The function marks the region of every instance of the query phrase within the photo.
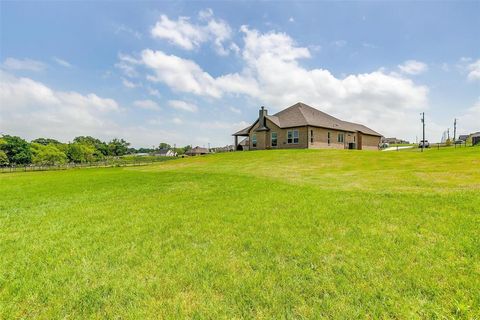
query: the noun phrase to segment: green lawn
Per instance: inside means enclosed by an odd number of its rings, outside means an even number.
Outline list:
[[[121,319],[170,318],[254,318],[267,319],[290,318],[397,318],[479,319],[480,313],[480,148],[429,150],[425,152],[388,152],[313,150],[287,150],[240,152],[182,159],[141,167],[111,168],[0,174],[0,318],[117,318]]]

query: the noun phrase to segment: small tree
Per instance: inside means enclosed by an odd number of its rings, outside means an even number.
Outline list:
[[[49,144],[45,146],[37,143],[32,143],[33,161],[34,163],[44,165],[51,165],[62,164],[66,162],[67,157],[65,153],[60,150],[52,144]]]
[[[167,143],[162,142],[162,143],[159,144],[159,148],[160,150],[171,149],[171,145]]]
[[[16,164],[27,164],[31,163],[32,158],[32,154],[31,152],[29,143],[23,139],[17,136],[12,136],[6,135],[2,137],[2,141],[0,147],[3,152],[8,156],[9,163]]]
[[[113,156],[122,156],[126,154],[128,150],[129,143],[123,139],[118,139],[116,138],[109,142],[108,147],[109,154]]]
[[[471,146],[473,142],[472,136],[470,135],[469,135],[466,140],[465,143],[466,146],[470,145]]]
[[[78,143],[71,143],[68,147],[67,152],[67,156],[70,161],[78,163],[86,162],[90,162],[94,160],[95,159],[94,154],[96,149],[92,146]]]
[[[0,166],[5,166],[9,164],[9,160],[5,152],[1,150],[0,151]]]
[[[96,138],[89,136],[79,136],[74,138],[73,142],[91,146],[95,148],[96,150],[94,153],[97,158],[101,159],[108,155],[108,145],[100,140]]]

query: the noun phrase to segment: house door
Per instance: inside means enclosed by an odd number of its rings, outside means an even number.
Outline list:
[[[362,150],[362,135],[359,133],[357,136],[357,148],[358,150]]]

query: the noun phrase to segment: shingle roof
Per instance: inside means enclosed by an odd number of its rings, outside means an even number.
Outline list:
[[[321,111],[307,105],[303,103],[299,102],[273,115],[267,115],[266,118],[268,119],[280,128],[285,128],[303,126],[309,126],[320,127],[353,132],[358,131],[369,135],[382,136],[379,133],[363,125],[355,123],[344,121],[329,115]],[[254,124],[234,134],[235,135],[247,135],[256,122]]]
[[[207,148],[203,148],[198,146],[195,147],[186,151],[185,154],[202,154],[209,153],[209,150]]]

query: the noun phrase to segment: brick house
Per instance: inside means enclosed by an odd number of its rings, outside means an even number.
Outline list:
[[[266,109],[262,107],[259,112],[259,118],[250,126],[233,134],[235,138],[235,146],[236,150],[245,150],[246,148],[237,142],[240,137],[248,137],[248,149],[252,150],[298,148],[311,148],[356,149],[360,150],[364,149],[377,150],[381,139],[382,135],[363,125],[345,121],[338,119],[323,112],[300,102],[273,115],[269,115]]]

